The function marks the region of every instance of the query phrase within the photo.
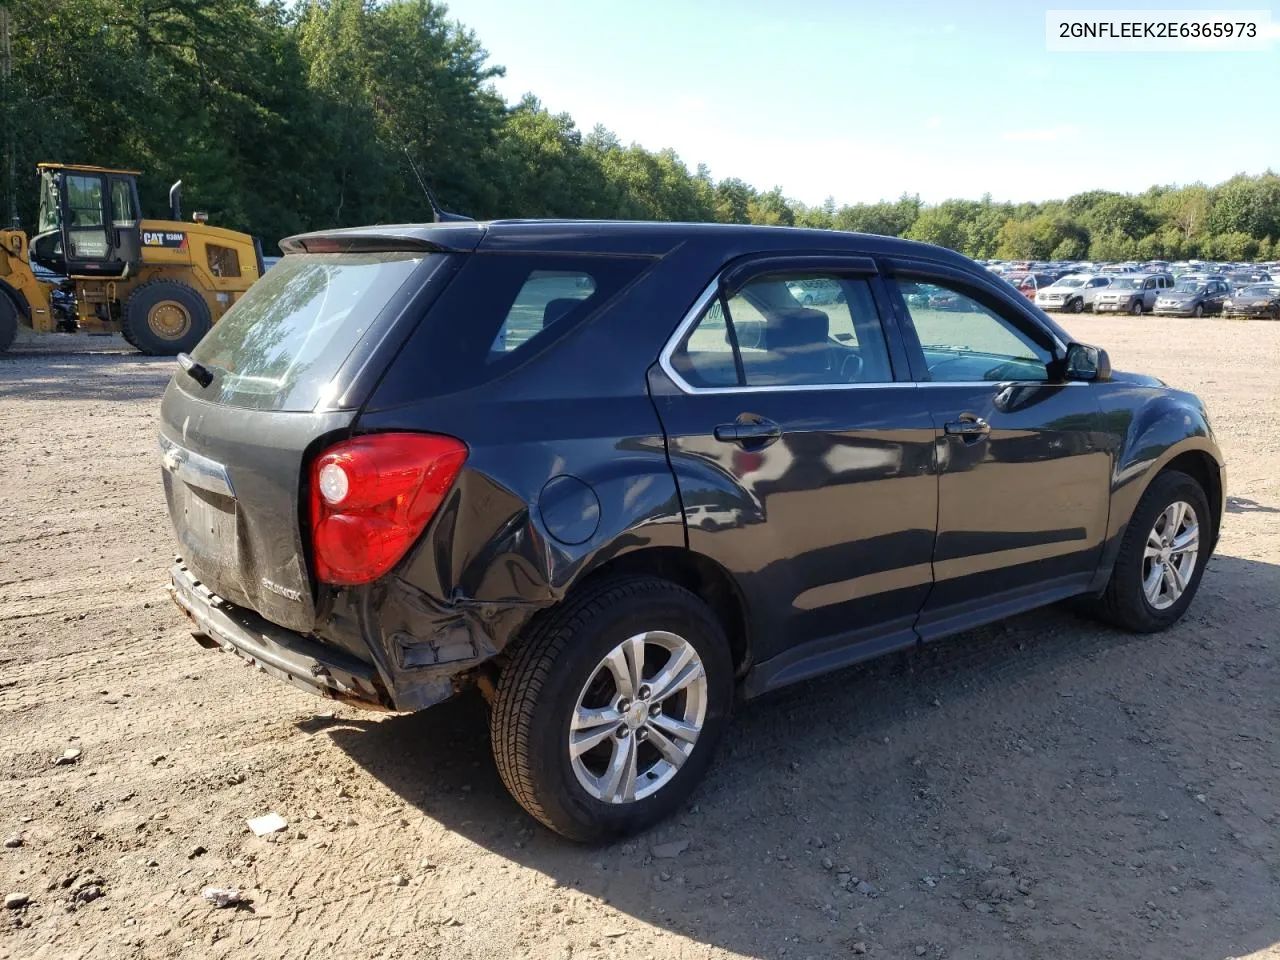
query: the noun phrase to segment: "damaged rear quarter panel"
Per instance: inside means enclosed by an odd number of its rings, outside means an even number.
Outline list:
[[[430,404],[433,428],[468,442],[469,459],[423,537],[392,576],[352,594],[364,636],[376,639],[375,658],[393,684],[399,709],[417,709],[450,695],[450,679],[496,655],[538,612],[559,602],[573,583],[613,557],[650,546],[685,547],[683,518],[660,427],[646,392],[634,396],[603,398],[584,408],[580,402],[553,400],[499,401],[461,406],[439,398]],[[599,508],[593,534],[580,543],[566,543],[547,527],[540,500],[549,480],[569,475],[590,489]],[[402,410],[392,414],[365,414],[360,430],[400,430],[425,421]],[[555,424],[554,440],[521,439],[511,434],[536,434],[536,424]]]

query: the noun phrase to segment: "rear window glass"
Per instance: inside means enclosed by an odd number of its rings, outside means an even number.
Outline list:
[[[418,253],[382,252],[362,254],[303,254],[286,256],[253,285],[191,353],[193,358],[214,373],[210,387],[191,391],[202,399],[250,408],[300,411],[314,409],[326,387],[379,314],[415,270],[431,255]]]

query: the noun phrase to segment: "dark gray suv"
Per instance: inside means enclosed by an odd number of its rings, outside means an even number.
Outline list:
[[[1006,284],[965,258],[941,248],[882,237],[792,229],[656,223],[500,222],[366,228],[292,237],[283,257],[181,363],[162,400],[160,437],[166,494],[182,557],[171,569],[173,595],[203,645],[236,653],[274,677],[350,705],[414,712],[474,686],[490,700],[493,749],[504,783],[531,814],[561,834],[586,841],[638,830],[677,807],[706,770],[737,695],[746,697],[1074,595],[1129,630],[1161,630],[1185,614],[1214,547],[1223,510],[1224,465],[1200,400],[1146,376],[1113,372],[1105,351],[1081,344]],[[796,297],[815,289],[838,291],[806,305]]]

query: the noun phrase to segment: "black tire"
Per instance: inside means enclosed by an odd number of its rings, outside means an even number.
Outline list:
[[[580,842],[597,842],[639,831],[669,815],[687,798],[704,775],[729,719],[733,695],[733,667],[728,642],[710,609],[694,594],[671,582],[653,577],[626,577],[594,585],[532,623],[529,630],[516,641],[500,677],[492,704],[490,720],[492,748],[500,776],[513,797],[535,818],[561,835]],[[707,680],[707,704],[702,728],[690,754],[668,782],[647,798],[611,805],[593,797],[576,778],[568,752],[570,724],[579,695],[607,654],[625,639],[645,630],[667,630],[691,643],[702,662]]]
[[[1204,308],[1202,304],[1197,304],[1193,311],[1193,317],[1199,319],[1204,317],[1205,313]]]
[[[1142,315],[1144,311],[1144,304],[1141,299],[1137,299],[1131,304],[1129,312],[1133,315]]]
[[[15,306],[6,294],[0,291],[0,353],[6,352],[12,344],[16,337],[18,328],[18,313]]]
[[[1130,520],[1109,582],[1095,609],[1098,614],[1115,625],[1134,632],[1149,633],[1166,629],[1180,619],[1194,598],[1209,557],[1212,519],[1206,493],[1194,478],[1178,470],[1166,470],[1155,478],[1139,502]],[[1168,608],[1160,611],[1151,605],[1143,591],[1143,557],[1148,535],[1160,515],[1171,504],[1180,500],[1189,504],[1195,511],[1200,530],[1200,545],[1195,566],[1182,595]]]
[[[182,352],[191,352],[212,326],[211,312],[203,297],[193,288],[179,281],[163,279],[150,281],[138,287],[129,297],[124,306],[122,332],[126,340],[142,352],[154,356],[172,356]],[[176,311],[185,316],[185,323],[166,334],[158,323],[153,322],[153,314],[167,310],[171,316]]]
[[[1080,298],[1076,298],[1069,301],[1066,305],[1066,310],[1067,312],[1076,314],[1084,312],[1085,306],[1083,300]]]

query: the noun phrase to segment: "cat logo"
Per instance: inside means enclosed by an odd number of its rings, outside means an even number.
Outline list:
[[[175,249],[187,249],[187,237],[185,233],[180,231],[142,231],[142,244],[146,247],[159,247]]]

